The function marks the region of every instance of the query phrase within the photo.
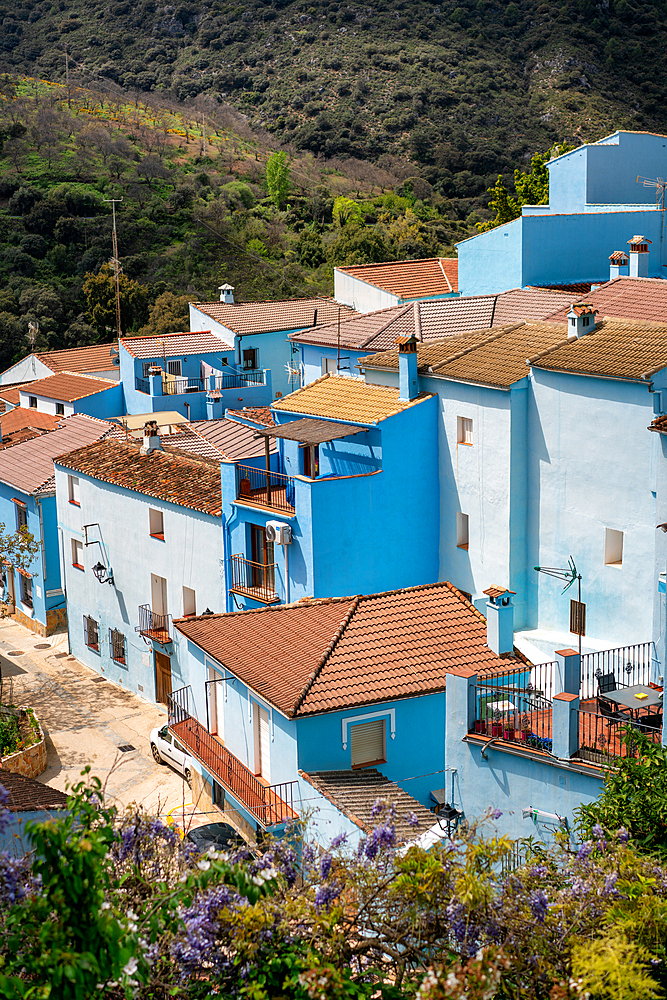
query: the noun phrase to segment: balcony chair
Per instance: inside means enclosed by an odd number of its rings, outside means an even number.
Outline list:
[[[614,725],[618,725],[630,721],[628,716],[624,712],[620,710],[612,703],[598,696],[598,700],[599,714],[608,720],[607,723],[608,728]]]
[[[653,730],[661,730],[663,725],[663,717],[662,713],[653,713],[642,716],[638,719],[638,723],[641,728],[645,728]]]

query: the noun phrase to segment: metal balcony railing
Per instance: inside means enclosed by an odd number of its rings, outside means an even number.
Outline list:
[[[137,390],[150,395],[150,384],[149,380],[139,377],[135,377],[135,387]]]
[[[171,616],[158,614],[152,611],[150,605],[139,606],[139,625],[135,628],[141,635],[151,639],[162,645],[165,645],[172,641],[171,632]]]
[[[551,749],[552,735],[552,714],[554,662],[535,665],[527,664],[514,670],[479,676],[476,687],[476,715],[474,731],[510,742],[521,742],[536,749]]]
[[[580,709],[577,713],[578,721],[578,742],[579,748],[575,756],[592,763],[613,765],[616,759],[639,756],[639,748],[632,738],[633,733],[641,734],[657,745],[661,744],[662,732],[662,714],[644,715],[636,719],[619,712],[612,717]],[[621,738],[626,731],[629,736],[628,740]]]
[[[599,692],[599,679],[613,677],[616,688],[638,685],[647,685],[656,678],[652,676],[653,663],[655,659],[655,651],[653,642],[648,642],[615,648],[582,655],[580,669],[580,698],[584,699],[595,698]]]
[[[241,803],[264,828],[278,825],[298,819],[298,815],[294,808],[294,793],[297,782],[285,782],[269,786],[265,785],[197,720],[189,713],[189,701],[190,689],[188,685],[168,695],[168,725],[174,734],[229,793]]]
[[[241,554],[231,556],[232,581],[230,590],[263,602],[270,603],[278,601],[279,597],[275,589],[276,564],[265,564],[248,560]]]
[[[241,500],[246,503],[267,507],[293,514],[295,510],[295,482],[293,477],[277,472],[241,465],[236,465],[236,475],[237,499]]]

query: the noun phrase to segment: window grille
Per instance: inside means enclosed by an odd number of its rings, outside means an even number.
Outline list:
[[[84,638],[85,642],[88,647],[99,651],[99,645],[98,622],[89,616],[83,616],[84,632]]]
[[[109,629],[109,643],[112,655],[112,659],[116,662],[125,665],[126,661],[126,642],[124,634],[117,630],[113,629]]]

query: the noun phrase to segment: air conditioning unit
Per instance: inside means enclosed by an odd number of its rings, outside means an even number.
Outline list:
[[[265,528],[265,532],[267,541],[276,543],[280,545],[291,544],[291,528],[289,524],[277,521],[267,521]]]

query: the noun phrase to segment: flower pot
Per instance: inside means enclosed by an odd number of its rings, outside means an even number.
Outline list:
[[[475,733],[485,734],[487,730],[487,725],[485,720],[475,720]]]
[[[520,734],[520,740],[523,742],[527,742],[531,739],[531,734],[530,730],[522,730]]]
[[[498,723],[492,723],[492,736],[496,737],[498,736],[502,736],[503,729],[502,724]]]
[[[515,737],[515,731],[513,727],[509,727],[504,729],[504,739],[507,741],[513,742]]]

